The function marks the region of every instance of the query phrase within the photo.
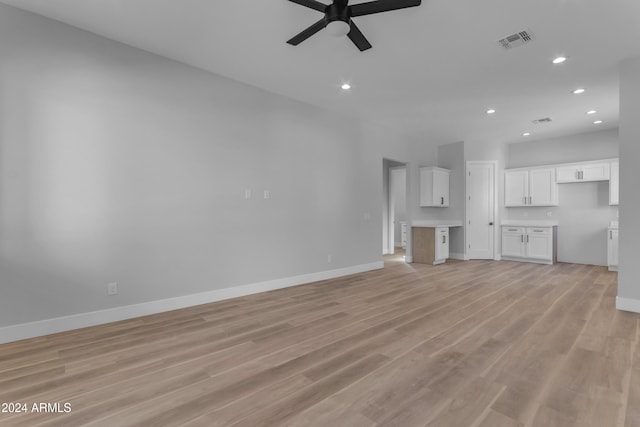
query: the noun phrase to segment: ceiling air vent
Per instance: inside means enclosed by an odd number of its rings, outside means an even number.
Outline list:
[[[532,121],[533,124],[544,124],[552,122],[552,119],[548,117],[547,117],[545,118],[544,118],[533,120]]]
[[[508,36],[497,41],[497,44],[506,50],[521,46],[532,41],[533,41],[534,37],[532,33],[529,29],[527,29]]]

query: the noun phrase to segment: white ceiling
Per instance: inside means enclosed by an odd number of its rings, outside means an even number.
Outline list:
[[[322,31],[296,47],[285,44],[288,39],[322,17],[320,13],[285,0],[1,0],[5,4],[28,10],[139,48],[144,49],[275,93],[346,114],[383,122],[416,139],[514,142],[526,140],[521,133],[530,131],[535,139],[616,127],[618,118],[618,64],[621,59],[640,56],[640,0],[424,0],[419,7],[353,18],[374,48],[362,53],[345,37],[335,38]],[[527,28],[533,32],[535,40],[527,45],[507,51],[498,47],[496,40]],[[570,57],[563,65],[551,65],[551,60],[560,53]],[[592,108],[598,110],[597,117],[606,123],[593,126],[594,117],[584,113]],[[530,120],[552,116],[552,124],[534,125]],[[348,80],[354,89],[344,94],[338,86]],[[569,93],[578,86],[588,89],[582,96]],[[491,106],[498,111],[491,117],[484,113]],[[364,1],[351,0],[350,5]]]

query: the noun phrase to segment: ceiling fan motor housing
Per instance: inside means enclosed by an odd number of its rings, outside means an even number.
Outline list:
[[[341,2],[337,1],[327,6],[325,13],[325,21],[327,25],[332,22],[337,21],[342,21],[350,24],[351,17],[350,10],[347,6],[347,1]]]

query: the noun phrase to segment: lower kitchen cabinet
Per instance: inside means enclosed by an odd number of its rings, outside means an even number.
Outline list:
[[[430,264],[434,265],[444,263],[449,256],[449,227],[412,227],[412,250],[413,262]]]
[[[557,226],[536,227],[502,226],[502,259],[522,261],[547,264],[552,264],[557,262]]]
[[[608,230],[608,271],[618,271],[619,259],[619,249],[618,251],[619,243],[619,232],[618,228],[614,228],[610,227]]]

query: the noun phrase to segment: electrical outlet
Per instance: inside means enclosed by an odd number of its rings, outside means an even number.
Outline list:
[[[327,262],[330,263],[332,262],[332,256],[330,253],[327,257]]]
[[[551,211],[547,211],[547,217],[551,217],[553,216],[553,212]]]
[[[270,190],[264,190],[264,199],[269,199],[271,198],[271,194]]]
[[[245,199],[250,199],[251,197],[251,189],[247,188],[244,191],[244,195]]]
[[[107,285],[107,295],[113,296],[114,295],[118,294],[118,283],[116,282],[112,282]]]

